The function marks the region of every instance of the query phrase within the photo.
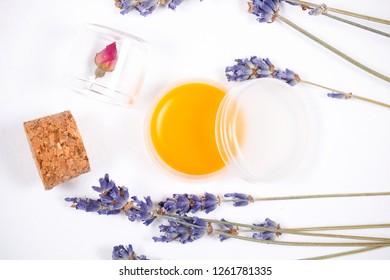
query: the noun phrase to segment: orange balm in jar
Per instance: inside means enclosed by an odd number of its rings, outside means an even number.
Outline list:
[[[160,163],[167,169],[172,172],[185,178],[201,178],[216,173],[226,166],[222,159],[217,147],[215,135],[215,124],[218,108],[226,93],[224,89],[211,84],[200,82],[191,82],[189,83],[181,84],[168,91],[157,103],[151,115],[149,131],[150,135],[149,139],[153,152]]]
[[[263,79],[246,82],[231,88],[227,91],[213,82],[196,82],[182,83],[168,90],[153,106],[148,121],[147,137],[150,149],[157,160],[167,171],[184,179],[197,180],[211,177],[226,167],[235,175],[252,182],[259,182],[279,179],[284,177],[296,169],[304,155],[308,141],[309,126],[304,105],[300,100],[296,89],[283,82],[272,79]]]

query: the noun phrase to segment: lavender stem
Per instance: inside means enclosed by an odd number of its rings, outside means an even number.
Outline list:
[[[288,196],[268,197],[254,198],[254,201],[261,201],[280,200],[303,199],[324,198],[333,198],[348,197],[352,197],[381,196],[385,196],[390,195],[390,192],[375,192],[371,193],[350,193],[330,194],[322,194],[302,195]]]
[[[350,255],[358,253],[365,252],[381,248],[385,247],[387,246],[369,246],[359,249],[352,250],[338,253],[325,255],[314,257],[306,258],[300,260],[321,260],[333,258]]]
[[[300,231],[318,231],[337,230],[365,229],[384,228],[390,228],[390,224],[371,224],[369,225],[358,225],[338,226],[332,226],[312,227],[295,228],[291,228],[289,229]]]
[[[228,237],[247,241],[261,243],[278,245],[297,246],[304,246],[327,247],[351,247],[372,246],[390,246],[390,242],[305,242],[285,241],[269,240],[257,239],[250,237],[235,235],[230,234],[219,230],[214,230],[214,233]]]
[[[279,19],[283,22],[287,24],[291,27],[318,43],[332,52],[356,66],[370,74],[375,76],[385,81],[390,83],[390,77],[387,76],[376,71],[357,61],[334,47],[300,27],[286,18],[278,14],[277,17]]]
[[[353,21],[348,20],[340,17],[325,13],[323,15],[338,21],[354,26],[376,34],[390,38],[390,34],[383,31],[378,30],[361,24],[357,23]]]

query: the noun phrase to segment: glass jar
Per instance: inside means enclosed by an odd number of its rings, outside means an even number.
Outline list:
[[[144,79],[147,61],[148,44],[142,39],[127,33],[105,26],[94,24],[86,24],[81,30],[76,40],[73,50],[70,55],[66,72],[66,85],[78,92],[90,97],[109,103],[118,105],[127,106],[133,105],[136,98],[140,91]]]
[[[185,180],[196,181],[207,179],[221,173],[226,169],[245,180],[255,182],[276,180],[285,177],[298,167],[304,156],[308,140],[309,132],[307,115],[305,106],[301,99],[294,93],[297,89],[277,80],[271,79],[261,79],[244,82],[227,90],[221,85],[213,81],[202,79],[196,79],[178,82],[164,90],[152,105],[146,120],[146,134],[147,144],[154,158],[163,169]],[[212,168],[209,162],[217,162]],[[218,95],[220,91],[224,92],[222,97]],[[210,98],[214,93],[219,97]],[[208,87],[215,88],[209,92]],[[217,157],[223,164],[219,165]]]

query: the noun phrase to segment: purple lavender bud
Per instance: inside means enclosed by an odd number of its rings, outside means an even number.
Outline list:
[[[249,202],[254,202],[253,197],[249,195],[241,193],[227,193],[229,194],[225,194],[224,197],[231,198],[233,199],[233,205],[234,207],[238,207],[245,206],[249,204]]]
[[[98,192],[103,193],[110,191],[113,187],[117,187],[116,186],[114,182],[115,181],[110,180],[109,175],[107,174],[105,174],[104,178],[100,178],[99,181],[100,187],[94,186],[93,185],[92,189]]]
[[[169,221],[169,225],[160,225],[159,228],[163,235],[159,237],[153,237],[154,242],[168,242],[177,241],[183,244],[194,241],[202,237],[206,234],[208,227],[207,223],[203,220],[197,217],[192,217],[191,219],[187,218],[172,220]]]
[[[175,213],[181,215],[185,215],[190,212],[195,213],[199,211],[204,211],[208,213],[216,209],[219,204],[219,199],[214,195],[206,193],[202,197],[192,194],[174,194],[172,198],[167,198],[166,200],[159,203],[159,206],[163,208],[167,212]]]
[[[236,65],[226,67],[225,72],[228,81],[237,81],[239,82],[247,80],[259,78],[272,77],[274,70],[274,66],[268,58],[263,59],[253,56],[249,59],[236,59]]]
[[[122,211],[118,209],[110,209],[106,208],[102,207],[104,208],[99,209],[99,211],[97,211],[98,214],[103,215],[115,215],[120,213]]]
[[[199,239],[204,236],[207,232],[208,224],[202,219],[197,217],[193,217],[192,220],[192,225],[193,223],[194,227],[190,228],[191,237],[193,241]]]
[[[276,70],[275,73],[275,78],[279,79],[286,82],[287,83],[291,86],[293,86],[299,83],[301,80],[300,78],[296,73],[289,69],[284,70],[286,71],[278,70]]]
[[[115,6],[119,8],[121,11],[119,12],[123,15],[124,15],[135,9],[139,1],[137,0],[115,0]]]
[[[174,241],[178,241],[183,244],[188,243],[186,242],[191,242],[190,238],[190,234],[188,229],[185,225],[178,223],[175,221],[170,220],[168,225],[160,225],[159,228],[163,235],[159,237],[153,237],[154,242],[163,242],[168,243]]]
[[[328,93],[327,96],[331,98],[340,99],[345,99],[345,95],[342,93]]]
[[[176,205],[177,201],[173,198],[168,198],[164,201],[160,201],[158,205],[164,209],[165,211],[170,212],[174,212],[176,209]]]
[[[337,93],[331,92],[333,93],[328,93],[327,96],[331,98],[340,99],[348,99],[352,98],[352,94],[338,93]]]
[[[145,201],[146,202],[139,200],[136,196],[132,196],[132,206],[128,209],[125,212],[128,217],[130,221],[141,221],[147,226],[153,222],[156,217],[154,211],[153,203],[150,197],[151,196],[144,197]]]
[[[248,12],[253,14],[257,16],[257,20],[260,22],[265,22],[270,23],[274,21],[279,11],[280,4],[280,0],[252,0],[248,2],[249,8],[248,7]]]
[[[113,260],[147,260],[146,256],[142,255],[141,256],[137,256],[133,249],[132,245],[130,244],[126,247],[125,247],[122,245],[116,246],[113,248],[112,257]]]
[[[207,214],[213,211],[220,205],[220,201],[218,197],[212,194],[206,192],[203,197],[202,200],[202,208],[205,212]]]
[[[117,187],[115,186],[108,192],[100,195],[101,200],[103,205],[107,207],[111,210],[119,210],[128,202],[129,198],[129,193],[126,187]]]
[[[274,240],[275,238],[276,237],[280,235],[280,233],[271,231],[261,231],[253,234],[253,238],[265,240]],[[281,227],[277,223],[273,221],[268,218],[266,218],[264,222],[259,224],[253,224],[254,226],[263,227],[267,227],[279,229]]]
[[[181,4],[183,0],[170,0],[166,1],[169,2],[168,7],[170,9],[175,10],[177,6]]]
[[[71,198],[67,197],[69,198],[65,198],[65,201],[74,203],[73,204],[72,207],[74,207],[79,210],[82,210],[86,212],[97,212],[101,207],[101,202],[100,200],[96,200],[85,198],[86,199],[80,198],[75,198],[77,197]]]
[[[246,200],[248,199],[248,195],[247,194],[239,193],[228,193],[224,195],[224,197],[236,199],[242,200]]]
[[[140,12],[140,15],[145,16],[149,15],[150,14],[160,5],[159,0],[144,0],[143,2],[139,1],[140,3],[136,5],[136,9]]]
[[[191,194],[187,196],[189,205],[190,207],[190,211],[191,213],[195,213],[202,210],[202,206],[203,206],[201,199],[196,195]]]
[[[274,232],[269,231],[265,231],[263,232],[257,233],[253,233],[252,237],[256,239],[269,240],[274,240],[276,235],[276,233]]]

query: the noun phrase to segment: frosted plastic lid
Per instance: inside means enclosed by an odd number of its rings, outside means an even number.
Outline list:
[[[246,180],[253,181],[266,181],[278,179],[287,175],[297,167],[303,158],[308,136],[308,123],[306,109],[301,99],[296,93],[298,89],[275,79],[260,79],[242,83],[238,86],[230,89],[219,108],[216,121],[216,136],[218,149],[227,167],[236,175]]]

